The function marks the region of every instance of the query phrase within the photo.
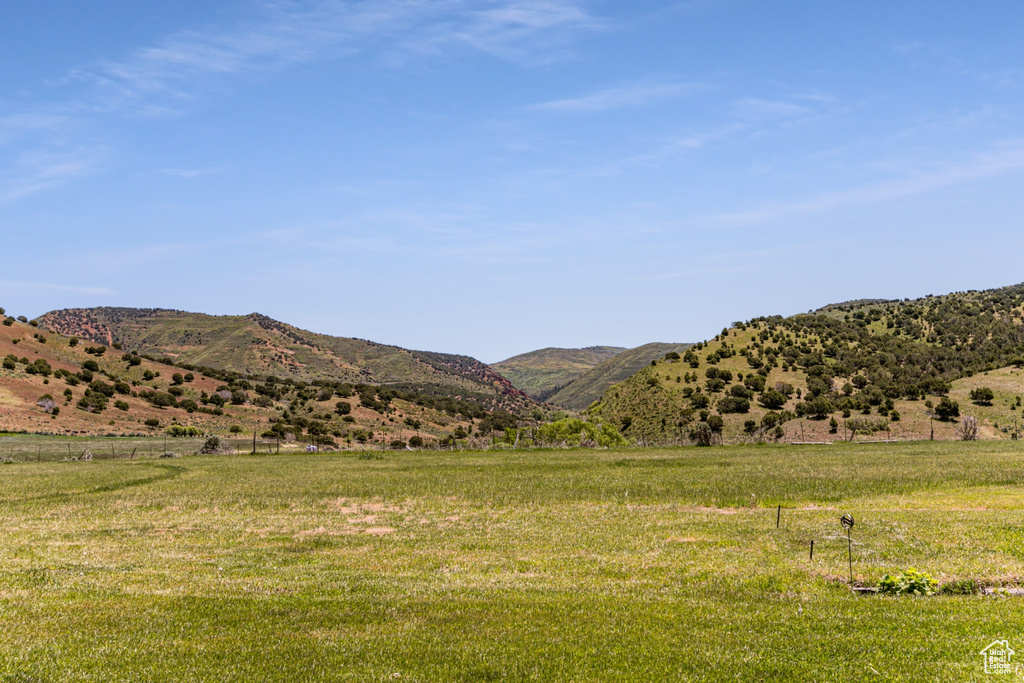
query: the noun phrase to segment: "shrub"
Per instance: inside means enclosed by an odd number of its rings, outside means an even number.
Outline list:
[[[89,387],[92,391],[100,393],[108,398],[113,397],[116,392],[114,386],[96,378],[90,383]]]
[[[3,368],[6,370],[16,370],[17,366],[16,360],[9,356],[3,360]]]
[[[771,410],[778,409],[785,405],[788,399],[784,394],[774,389],[768,389],[759,396],[759,401],[762,406]]]
[[[947,421],[960,416],[959,403],[947,397],[943,397],[935,407],[934,410],[937,417],[942,420]]]
[[[211,436],[206,439],[199,452],[203,454],[210,454],[219,452],[222,449],[223,445],[220,438],[216,436]]]
[[[168,393],[176,397],[180,397],[184,395],[184,390],[181,386],[173,385],[168,388]]]
[[[972,402],[981,405],[991,405],[994,398],[994,391],[987,387],[980,387],[970,391],[970,398]]]
[[[391,441],[390,446],[391,450],[404,450],[406,447],[406,442],[400,439],[396,439]]]
[[[834,407],[831,402],[823,397],[819,396],[803,404],[805,413],[819,419],[823,419],[829,414],[834,411]]]
[[[753,392],[744,386],[743,385],[735,384],[730,387],[729,391],[730,395],[737,398],[750,399],[753,397]]]
[[[202,430],[197,427],[174,424],[169,427],[165,430],[168,435],[172,437],[193,437],[202,435]]]
[[[14,319],[10,317],[8,317],[3,320],[3,325],[9,327],[13,325],[14,321]]]
[[[957,436],[960,440],[967,441],[973,441],[978,438],[979,430],[978,420],[974,417],[970,416],[964,416],[955,430]]]
[[[85,393],[76,404],[78,409],[92,413],[101,413],[107,406],[108,399],[104,394],[87,389]]]
[[[762,392],[765,387],[765,380],[761,375],[752,374],[745,377],[743,381],[744,385],[753,392]]]
[[[99,364],[94,360],[90,359],[83,362],[82,367],[83,369],[88,370],[92,372],[99,372]]]
[[[410,447],[415,448],[422,448],[424,445],[424,440],[421,436],[415,435],[410,438],[408,443]]]
[[[154,428],[159,427],[160,423],[159,419],[153,418],[149,418],[145,420],[144,424],[148,427]]]
[[[931,595],[935,593],[938,583],[928,574],[910,568],[895,576],[887,574],[883,577],[879,587],[880,593],[895,595],[907,594],[912,595]]]
[[[697,447],[706,447],[714,445],[719,439],[718,434],[715,433],[706,422],[698,422],[689,430],[689,438]]]
[[[181,385],[184,381],[184,376],[180,373],[174,373],[172,376],[172,385]]]
[[[176,406],[177,402],[174,396],[168,393],[158,392],[153,392],[148,395],[148,399],[154,406],[161,407],[172,407]]]
[[[725,381],[719,378],[715,378],[711,379],[708,379],[705,384],[706,388],[709,393],[717,393],[723,391],[726,385]]]
[[[717,405],[720,412],[724,414],[733,413],[747,413],[750,409],[750,403],[748,399],[730,396],[719,401]]]
[[[240,426],[238,425],[233,425],[229,428],[229,432],[232,434],[239,434],[242,430]]]
[[[536,437],[539,442],[550,444],[563,444],[569,446],[595,446],[603,448],[625,446],[627,442],[620,432],[612,425],[608,423],[585,422],[576,418],[565,418],[560,420],[540,426],[537,431]],[[454,436],[461,439],[466,435],[464,430],[460,427],[455,430]]]
[[[122,411],[128,411],[130,407],[128,403],[122,400],[119,400],[114,403],[114,407]]]
[[[716,433],[721,433],[723,429],[724,425],[724,421],[722,417],[718,415],[711,415],[707,418],[706,423],[711,430]]]

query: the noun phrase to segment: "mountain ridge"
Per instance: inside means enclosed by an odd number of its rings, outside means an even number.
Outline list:
[[[229,370],[252,376],[270,376],[306,381],[326,379],[433,391],[459,397],[470,396],[494,409],[522,410],[532,403],[525,393],[484,363],[467,356],[409,350],[362,339],[331,336],[304,330],[260,314],[211,316],[207,314],[156,308],[95,307],[51,311],[36,319],[42,328],[108,345],[117,342],[127,351],[172,359],[175,363]]]

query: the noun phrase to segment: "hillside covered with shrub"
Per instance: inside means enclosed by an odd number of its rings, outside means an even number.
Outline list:
[[[254,435],[262,442],[310,443],[325,447],[427,447],[473,439],[484,440],[493,432],[502,433],[517,422],[517,417],[503,410],[486,410],[482,403],[442,393],[428,386],[425,391],[325,378],[310,381],[197,366],[180,360],[138,353],[115,341],[108,345],[44,330],[36,321],[8,316],[0,308],[0,408],[0,432],[69,435],[189,435],[208,434],[249,439]],[[521,424],[536,418],[531,414]]]
[[[239,316],[214,316],[168,309],[99,308],[55,310],[37,319],[41,328],[109,345],[117,343],[126,350],[192,366],[237,373],[247,376],[269,376],[301,382],[321,381],[386,386],[393,390],[450,397],[473,403],[488,411],[530,412],[534,406],[527,396],[487,365],[469,357],[438,353],[413,351],[365,340],[312,333],[258,314]]]
[[[738,323],[681,354],[670,353],[607,391],[590,414],[616,423],[625,434],[642,443],[707,443],[767,440],[820,441],[859,438],[1020,438],[1024,371],[1024,284],[992,290],[963,292],[903,301],[859,301],[827,306],[815,312],[788,317],[761,317]]]

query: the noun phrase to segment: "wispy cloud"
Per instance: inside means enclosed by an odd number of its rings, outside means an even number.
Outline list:
[[[43,112],[21,112],[0,117],[0,144],[4,144],[27,134],[55,130],[67,122],[66,116]]]
[[[0,205],[8,203],[50,188],[58,184],[94,173],[98,165],[98,154],[90,150],[63,151],[37,150],[22,154],[10,167],[0,170]]]
[[[347,58],[369,60],[389,67],[456,50],[480,51],[504,60],[533,63],[563,56],[575,33],[600,28],[601,22],[586,11],[581,0],[258,0],[255,11],[234,23],[172,34],[121,59],[109,59],[75,69],[64,78],[49,84],[48,92],[65,99],[31,105],[0,117],[0,144],[34,149],[0,173],[0,205],[95,171],[96,163],[65,151],[77,128],[86,128],[112,114],[166,115],[187,112],[195,103],[239,81],[266,78],[299,64]],[[157,173],[180,178],[196,178],[226,170],[220,168],[164,169]]]
[[[227,171],[229,166],[224,166],[190,169],[174,169],[170,168],[157,171],[158,174],[181,179],[189,179],[198,178],[221,173]]]
[[[788,101],[768,100],[753,98],[745,98],[733,103],[733,114],[738,118],[760,120],[768,118],[790,118],[812,114],[811,108]]]
[[[264,4],[260,12],[237,25],[175,34],[122,60],[104,62],[74,71],[69,80],[90,83],[105,95],[103,101],[94,106],[117,106],[141,99],[158,97],[186,103],[212,78],[253,76],[276,72],[295,64],[373,53],[383,55],[394,64],[396,55],[433,53],[462,45],[506,59],[526,59],[554,49],[570,32],[599,27],[600,23],[573,0],[319,0],[312,2],[272,2]]]
[[[700,88],[700,84],[686,83],[659,83],[643,82],[600,90],[581,97],[562,99],[530,105],[529,110],[573,113],[578,112],[591,112],[630,107],[642,106],[678,97]]]
[[[933,170],[904,172],[903,177],[886,182],[823,194],[799,201],[770,204],[751,211],[716,215],[711,218],[713,222],[723,225],[741,227],[769,223],[794,216],[820,212],[855,206],[874,204],[903,198],[1024,169],[1024,140],[1013,140],[1004,142],[990,149],[960,161],[948,163]]]
[[[93,296],[102,296],[116,294],[112,289],[101,287],[90,287],[72,286],[49,282],[18,281],[4,280],[0,280],[0,285],[9,291],[19,292],[37,292],[44,291],[66,293],[81,294]]]

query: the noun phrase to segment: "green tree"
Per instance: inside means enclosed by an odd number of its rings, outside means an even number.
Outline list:
[[[934,411],[937,417],[942,420],[949,421],[960,416],[960,411],[958,402],[947,397],[943,397],[935,407]]]
[[[774,389],[768,389],[759,396],[759,401],[762,406],[771,410],[775,410],[781,408],[787,402],[787,398],[785,395]]]
[[[970,391],[970,399],[975,403],[981,405],[991,405],[995,396],[993,390],[987,387],[980,387]]]

